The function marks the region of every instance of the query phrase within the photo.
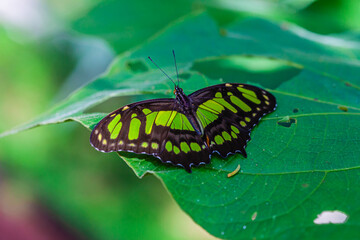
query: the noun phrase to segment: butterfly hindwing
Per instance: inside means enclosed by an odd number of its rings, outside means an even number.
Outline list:
[[[202,137],[196,134],[192,133],[181,133],[177,131],[170,130],[168,136],[165,141],[165,147],[162,152],[159,153],[160,158],[167,162],[180,166],[184,167],[188,172],[191,172],[191,166],[197,166],[201,164],[206,164],[210,162],[209,156],[210,152],[206,146]]]
[[[241,153],[244,157],[248,157],[247,156],[245,149],[247,143],[250,139],[250,131],[242,129],[237,123],[234,118],[231,119],[227,117],[223,116],[224,117],[218,119],[213,127],[209,127],[205,129],[205,133],[209,140],[211,152],[215,152],[219,153],[221,157],[226,157],[230,154],[236,153],[237,152]]]

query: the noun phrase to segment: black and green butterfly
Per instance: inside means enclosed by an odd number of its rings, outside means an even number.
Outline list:
[[[191,172],[191,167],[209,163],[211,155],[216,152],[223,157],[239,152],[246,158],[245,148],[250,138],[250,131],[259,121],[265,115],[274,111],[276,107],[276,98],[268,92],[252,85],[232,83],[226,83],[201,89],[187,96],[179,86],[175,84],[175,99],[170,98],[141,101],[127,105],[109,114],[98,123],[91,133],[90,141],[93,147],[102,152],[124,151],[152,155],[158,158],[163,162],[183,167],[186,171]]]

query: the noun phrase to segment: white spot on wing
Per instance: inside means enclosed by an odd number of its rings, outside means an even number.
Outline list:
[[[335,224],[339,224],[343,223],[347,220],[348,216],[344,213],[340,211],[336,210],[334,211],[324,211],[318,215],[317,214],[317,218],[314,221],[315,224],[328,224],[332,223]]]

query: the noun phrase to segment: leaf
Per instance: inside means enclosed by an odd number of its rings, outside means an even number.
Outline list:
[[[142,61],[149,54],[168,72],[174,72],[170,49],[176,49],[182,80],[180,85],[189,93],[197,89],[221,82],[221,80],[211,80],[193,67],[200,62],[207,64],[210,60],[237,57],[267,58],[271,61],[280,62],[298,70],[296,74],[267,89],[277,97],[278,110],[264,118],[251,134],[252,139],[246,149],[249,157],[245,159],[238,154],[223,159],[213,155],[211,164],[194,169],[191,175],[182,169],[163,164],[148,156],[121,153],[121,156],[140,178],[147,173],[153,173],[161,180],[182,209],[204,228],[216,237],[230,239],[291,239],[358,238],[360,221],[358,200],[360,196],[359,178],[360,152],[360,118],[359,95],[360,83],[359,43],[356,39],[348,40],[340,36],[334,37],[320,36],[291,25],[278,25],[262,19],[246,19],[220,31],[212,19],[207,14],[198,14],[179,20],[145,44],[120,56],[105,75],[79,90],[41,118],[26,125],[21,129],[68,120],[75,120],[92,129],[103,114],[83,114],[84,110],[114,96],[143,95],[171,95],[172,84],[150,64]],[[348,218],[343,224],[332,224],[318,225],[313,222],[322,211],[342,211]],[[263,75],[255,75],[251,81],[256,84],[264,82]],[[240,163],[241,171],[229,179],[226,174],[233,172]],[[233,82],[248,82],[234,74]],[[339,106],[345,107],[349,111],[343,111]]]
[[[139,44],[151,36],[155,32],[166,26],[166,24],[191,11],[191,2],[179,0],[167,1],[158,0],[148,1],[135,0],[131,1],[107,0],[101,2],[93,9],[83,17],[73,23],[73,28],[81,33],[98,36],[104,39],[118,52],[122,52]]]

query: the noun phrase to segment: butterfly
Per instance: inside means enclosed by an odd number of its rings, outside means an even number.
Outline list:
[[[187,172],[191,173],[191,167],[210,163],[211,154],[217,153],[224,158],[231,154],[240,153],[246,158],[245,148],[250,138],[250,131],[260,120],[263,116],[272,112],[276,109],[276,98],[267,91],[252,85],[235,83],[226,83],[207,87],[186,95],[180,87],[159,67],[161,71],[173,81],[175,85],[174,90],[175,98],[170,98],[147,100],[129,104],[112,112],[101,120],[92,131],[90,138],[91,145],[99,151],[106,152],[122,151],[153,155],[164,163],[170,163],[174,165],[183,167]],[[173,52],[176,67],[175,53]],[[149,56],[152,62],[157,66]]]

